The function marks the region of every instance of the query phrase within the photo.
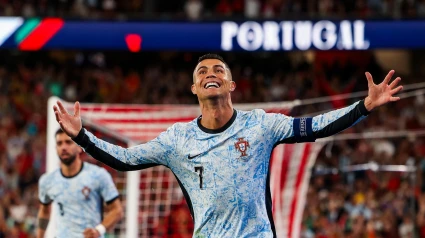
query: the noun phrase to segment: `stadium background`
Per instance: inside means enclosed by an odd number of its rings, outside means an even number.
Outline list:
[[[37,183],[39,176],[46,171],[46,155],[47,99],[53,95],[68,101],[133,104],[197,104],[196,98],[190,93],[191,73],[198,57],[206,52],[220,52],[228,62],[238,87],[233,96],[234,103],[272,102],[329,97],[319,102],[293,108],[291,116],[309,115],[344,106],[362,97],[336,99],[332,96],[366,90],[367,86],[364,71],[370,71],[376,81],[381,81],[389,69],[395,69],[404,86],[414,84],[414,95],[378,109],[366,120],[343,133],[387,132],[392,131],[400,132],[417,131],[393,137],[386,133],[379,140],[363,138],[330,142],[319,152],[307,193],[307,201],[302,220],[302,237],[425,237],[425,187],[422,182],[425,165],[425,142],[422,136],[425,123],[425,100],[422,87],[425,76],[425,1],[417,0],[298,1],[282,0],[217,0],[213,1],[187,0],[174,1],[134,0],[125,3],[112,0],[71,1],[0,1],[0,43],[0,215],[0,237],[33,237],[38,206]],[[302,50],[295,41],[291,49],[266,50],[263,44],[250,53],[242,47],[235,34],[233,41],[234,50],[224,51],[219,28],[224,21],[242,24],[248,20],[258,22],[271,21],[275,23],[305,21],[313,23],[326,19],[338,27],[343,19],[354,25],[355,21],[364,21],[364,37],[370,44],[368,48],[361,44],[357,50],[354,40],[343,50],[336,44],[328,50],[318,50],[315,44]],[[190,237],[192,226],[186,205],[183,201],[174,205],[169,216],[148,230],[149,237]],[[373,161],[381,165],[416,165],[416,173],[382,172],[367,170],[334,173],[348,165],[364,164]],[[113,23],[125,24],[158,23],[148,32],[114,32]],[[106,29],[111,31],[110,39],[88,34],[97,24],[107,24]],[[126,181],[123,174],[109,170],[113,174],[120,189],[124,189]],[[123,220],[108,236],[118,237],[123,228]],[[125,144],[109,135],[97,133],[108,141]],[[260,35],[245,35],[249,46]],[[144,183],[140,189],[154,189],[152,184]],[[168,178],[161,178],[164,187],[170,186]],[[166,175],[151,173],[150,180]],[[183,24],[178,30],[172,31],[174,24]],[[148,199],[161,201],[161,196],[155,196]],[[75,23],[83,29],[68,27]],[[17,16],[23,18],[3,18],[7,16]],[[41,38],[34,37],[39,30]],[[87,156],[89,162],[97,163]],[[153,44],[150,37],[158,43]]]

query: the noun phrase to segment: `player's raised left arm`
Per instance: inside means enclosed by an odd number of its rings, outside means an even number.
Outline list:
[[[115,199],[114,201],[106,205],[105,210],[106,210],[106,214],[103,220],[100,224],[93,228],[87,228],[84,232],[84,237],[87,238],[95,238],[99,237],[104,234],[107,230],[109,230],[113,228],[115,224],[121,220],[123,216],[123,210],[120,199]]]
[[[368,96],[364,99],[349,106],[341,109],[334,110],[312,118],[312,129],[314,138],[321,138],[333,135],[342,131],[354,125],[366,117],[372,110],[389,102],[397,101],[401,98],[393,96],[397,93],[402,90],[402,86],[397,86],[401,79],[402,78],[398,77],[390,83],[391,79],[394,74],[394,70],[391,70],[380,84],[376,85],[373,81],[371,73],[366,72],[366,77],[368,81]]]
[[[372,76],[367,71],[366,75],[368,82],[368,96],[364,99],[346,107],[318,115],[314,117],[296,118],[287,117],[283,115],[272,115],[268,120],[273,129],[274,134],[279,143],[311,142],[319,138],[331,136],[340,132],[354,125],[365,118],[374,109],[389,102],[398,101],[401,98],[393,96],[401,90],[402,90],[402,86],[397,86],[401,79],[398,77],[390,83],[391,79],[394,74],[394,70],[391,70],[380,84],[376,85],[373,81]]]

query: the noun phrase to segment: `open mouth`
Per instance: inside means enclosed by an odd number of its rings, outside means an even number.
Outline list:
[[[221,86],[216,82],[210,82],[206,83],[204,87],[205,89],[214,88],[218,88]]]

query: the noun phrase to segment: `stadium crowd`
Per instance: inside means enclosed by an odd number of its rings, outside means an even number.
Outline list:
[[[204,20],[229,17],[258,18],[289,18],[293,17],[324,18],[348,18],[352,17],[361,18],[413,18],[425,16],[425,2],[421,0],[348,0],[344,1],[330,0],[311,0],[307,1],[289,0],[176,0],[172,1],[162,0],[134,0],[128,1],[106,0],[1,0],[0,15],[32,17],[37,16],[57,16],[71,18],[118,19],[158,18],[159,15],[163,20],[176,19]]]
[[[0,64],[0,237],[26,238],[33,237],[38,206],[37,183],[39,176],[45,172],[46,142],[47,100],[49,96],[55,95],[69,101],[112,103],[174,104],[179,103],[196,104],[196,98],[190,91],[193,68],[200,53],[177,53],[173,52],[130,54],[122,52],[64,52],[56,51],[27,53],[23,52],[3,51]],[[338,237],[399,238],[413,237],[413,231],[417,231],[425,238],[425,188],[420,171],[415,176],[403,173],[360,171],[359,172],[328,174],[314,173],[309,187],[302,231],[303,237],[334,238]],[[317,52],[313,62],[304,57],[292,57],[288,54],[278,53],[223,53],[230,66],[238,88],[232,96],[235,103],[266,102],[313,98],[366,90],[368,85],[363,72],[370,71],[376,80],[381,80],[388,69],[382,69],[369,51],[340,53]],[[326,145],[318,157],[316,168],[330,167],[339,168],[346,165],[361,164],[374,161],[380,164],[399,164],[411,163],[425,170],[425,141],[423,137],[401,137],[370,141],[366,139],[339,141]],[[419,95],[383,107],[372,113],[369,118],[346,132],[407,130],[423,129],[425,125],[425,98]],[[309,105],[294,108],[290,115],[298,116],[341,107],[360,99],[353,98]],[[173,225],[160,237],[187,237],[193,231],[181,228],[172,229]],[[410,75],[402,75],[404,85],[421,81]],[[173,211],[179,213],[188,210],[183,204]]]

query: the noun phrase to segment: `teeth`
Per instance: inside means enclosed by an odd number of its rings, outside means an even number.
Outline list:
[[[214,87],[219,88],[219,84],[215,82],[210,82],[206,84],[205,87],[206,88]]]

